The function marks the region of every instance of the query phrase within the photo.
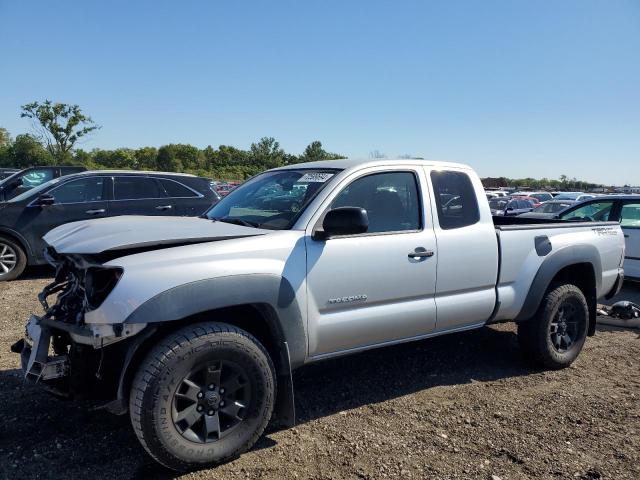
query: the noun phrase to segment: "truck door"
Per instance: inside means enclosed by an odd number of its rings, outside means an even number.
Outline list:
[[[355,173],[338,184],[309,225],[306,233],[309,354],[316,357],[353,349],[365,348],[428,334],[435,326],[436,243],[430,212],[425,206],[427,184],[423,169],[410,166],[398,166],[393,169],[373,168]],[[348,236],[333,237],[327,240],[314,240],[311,235],[315,227],[322,224],[322,218],[330,208],[352,206],[365,208],[369,219],[369,228],[366,233]],[[412,255],[421,252],[422,256]]]
[[[622,205],[620,222],[625,238],[625,258],[624,265],[625,275],[636,279],[640,279],[640,200],[636,201],[627,201]]]
[[[437,319],[437,331],[469,327],[488,320],[495,306],[496,296],[495,291],[498,269],[498,247],[496,234],[490,211],[486,202],[478,203],[479,195],[483,195],[483,187],[478,177],[463,169],[440,170],[430,169],[428,174],[432,184],[431,194],[434,211],[435,232],[438,240],[438,265],[436,295]]]

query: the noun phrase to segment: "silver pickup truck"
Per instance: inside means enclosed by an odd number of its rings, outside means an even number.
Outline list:
[[[185,470],[223,462],[252,447],[272,418],[288,426],[294,423],[292,370],[309,363],[378,347],[472,329],[499,322],[516,322],[525,357],[550,369],[571,365],[595,328],[597,299],[615,295],[623,283],[624,239],[618,223],[538,221],[526,223],[514,216],[493,219],[479,178],[468,166],[419,160],[340,160],[288,166],[265,172],[237,188],[200,218],[119,217],[73,223],[56,228],[45,236],[48,258],[56,268],[55,280],[39,295],[45,314],[29,318],[26,336],[11,348],[21,355],[26,378],[64,396],[100,398],[115,414],[129,412],[136,435],[152,457],[170,469]]]

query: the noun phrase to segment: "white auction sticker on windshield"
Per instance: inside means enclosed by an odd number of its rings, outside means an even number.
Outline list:
[[[308,173],[302,176],[297,182],[306,182],[313,183],[315,182],[324,183],[334,175],[334,173],[318,172],[313,173]]]

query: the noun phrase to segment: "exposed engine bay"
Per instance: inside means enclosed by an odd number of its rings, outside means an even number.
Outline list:
[[[44,316],[32,315],[27,324],[25,337],[12,346],[12,351],[20,353],[26,380],[42,383],[53,394],[66,397],[111,399],[115,397],[118,383],[119,373],[124,362],[131,342],[128,338],[143,329],[145,325],[125,327],[121,324],[109,325],[86,324],[85,314],[99,307],[118,282],[122,274],[122,269],[117,267],[104,267],[98,259],[80,255],[59,255],[52,247],[46,251],[47,260],[56,270],[54,280],[37,296],[44,309]]]
[[[45,311],[45,318],[78,325],[84,324],[84,313],[98,307],[115,286],[122,275],[122,268],[105,268],[101,264],[83,256],[66,255],[62,256],[57,254],[54,249],[50,248],[46,251],[47,261],[57,269],[53,282],[45,287],[38,297]],[[49,297],[56,295],[56,300],[53,305],[49,305]]]

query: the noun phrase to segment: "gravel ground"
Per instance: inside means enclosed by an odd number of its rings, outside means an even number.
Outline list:
[[[640,332],[600,327],[574,365],[564,371],[547,372],[530,368],[520,356],[512,326],[500,326],[388,348],[310,366],[294,374],[299,425],[291,429],[268,432],[250,452],[217,469],[194,472],[181,478],[470,478],[503,479],[527,478],[640,479]],[[93,410],[86,404],[57,400],[21,380],[17,355],[9,353],[9,346],[22,335],[26,316],[40,310],[35,296],[47,282],[48,270],[33,272],[24,280],[0,284],[0,403],[5,417],[0,425],[0,478],[175,478],[148,459],[134,436],[127,416],[119,417]],[[630,285],[622,297],[639,296],[640,288]]]

